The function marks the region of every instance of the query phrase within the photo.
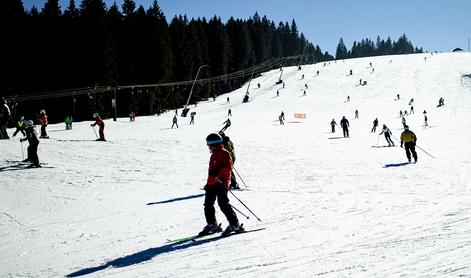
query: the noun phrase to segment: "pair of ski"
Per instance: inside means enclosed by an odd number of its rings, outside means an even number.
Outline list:
[[[241,234],[265,230],[265,228],[260,228],[256,229],[248,230],[243,229],[242,231],[230,233],[228,234],[221,233],[220,231],[208,234],[198,235],[180,238],[178,239],[167,239],[167,242],[172,243],[173,243],[194,242],[205,239],[213,237],[216,238],[216,237],[223,238]]]

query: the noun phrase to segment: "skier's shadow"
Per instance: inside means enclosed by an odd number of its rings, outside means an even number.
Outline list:
[[[190,196],[176,198],[163,201],[156,202],[152,202],[146,204],[148,205],[152,205],[161,204],[169,203],[177,201],[187,200],[190,199],[197,198],[205,196],[205,194],[198,194],[194,195],[190,195]]]
[[[86,268],[76,271],[65,276],[66,277],[76,277],[91,274],[105,269],[111,266],[115,268],[122,267],[127,267],[133,265],[139,264],[143,262],[148,261],[159,255],[179,250],[182,250],[207,243],[217,241],[225,237],[216,236],[216,237],[195,241],[196,242],[191,241],[176,243],[171,243],[158,247],[151,248],[129,255],[112,260],[105,263],[99,266]]]
[[[386,168],[395,167],[399,167],[404,166],[410,164],[406,162],[403,163],[399,163],[387,164],[383,167]]]

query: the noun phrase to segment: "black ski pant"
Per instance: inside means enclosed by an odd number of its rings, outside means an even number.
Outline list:
[[[30,144],[27,149],[28,158],[27,158],[33,165],[38,166],[39,166],[39,159],[37,154],[38,144]]]
[[[406,155],[410,163],[411,159],[411,152],[415,162],[417,162],[417,154],[415,150],[415,143],[413,142],[405,142],[404,147],[405,145]]]
[[[394,143],[391,138],[389,133],[385,133],[385,138],[389,145],[395,146],[394,145]]]
[[[371,131],[372,132],[376,132],[376,127],[378,126],[374,125]]]
[[[174,126],[175,124],[178,129],[178,124],[177,123],[173,123],[171,127],[172,129]]]
[[[335,133],[335,126],[332,125],[331,127],[332,133]]]
[[[205,216],[207,224],[217,224],[215,215],[215,211],[214,204],[217,198],[219,207],[226,217],[230,225],[237,225],[238,221],[237,217],[232,207],[229,203],[228,195],[228,190],[221,184],[216,185],[206,185],[205,188],[206,193],[205,196],[204,208]]]
[[[237,188],[237,182],[235,174],[234,176],[234,171],[232,171],[231,174],[231,181],[230,188]]]
[[[347,127],[343,127],[343,136],[345,137],[349,137],[349,131]]]
[[[46,130],[47,125],[41,125],[41,137],[47,137],[47,133]]]
[[[16,136],[17,133],[20,132],[24,135],[22,136],[26,136],[26,134],[23,127],[17,127],[15,133],[14,131],[13,136]]]

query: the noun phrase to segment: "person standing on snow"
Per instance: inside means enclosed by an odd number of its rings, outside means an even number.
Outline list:
[[[40,111],[40,115],[39,115],[38,119],[41,124],[41,133],[40,138],[48,139],[49,137],[47,134],[46,128],[48,124],[48,117],[44,109]]]
[[[373,127],[371,131],[372,133],[375,132],[376,132],[376,128],[378,125],[378,119],[376,118],[373,122]]]
[[[392,140],[390,136],[392,135],[392,134],[388,127],[384,124],[383,123],[383,128],[381,133],[378,136],[383,134],[384,133],[385,138],[388,143],[389,146],[394,146],[394,142]]]
[[[340,126],[342,127],[343,131],[344,138],[345,137],[349,137],[349,122],[345,117],[344,115],[342,119],[340,122]]]
[[[178,120],[176,115],[175,114],[172,121],[172,127],[171,125],[172,130],[175,124],[178,129],[178,122],[177,124]]]
[[[228,113],[228,117],[232,116],[232,113],[230,108],[229,107]]]
[[[334,133],[335,133],[335,127],[337,124],[333,118],[330,124],[331,126],[331,132]]]
[[[31,165],[27,167],[41,167],[39,161],[39,159],[37,153],[39,142],[36,131],[34,129],[33,120],[29,120],[25,122],[26,128],[25,127],[26,137],[22,139],[20,139],[20,143],[21,142],[28,140],[29,144],[28,148],[27,149],[27,158],[22,162],[31,162]]]
[[[105,138],[104,134],[104,130],[105,124],[101,117],[100,117],[98,113],[94,113],[93,116],[94,120],[95,118],[95,123],[89,125],[93,127],[97,125],[99,126],[99,138],[95,141],[106,141]]]
[[[16,136],[18,132],[20,132],[24,135],[22,136],[26,136],[25,129],[25,121],[23,116],[22,115],[20,119],[17,123],[16,131],[13,133],[13,137],[15,137]]]
[[[284,116],[280,114],[279,117],[279,121],[280,125],[284,125],[283,117]]]
[[[359,112],[356,108],[355,113],[355,119],[358,119],[359,117]]]
[[[231,180],[232,164],[231,154],[223,148],[223,140],[219,134],[211,133],[206,138],[206,142],[211,154],[209,164],[207,184],[204,186],[205,192],[204,211],[207,225],[204,228],[198,235],[201,236],[216,233],[222,231],[220,224],[217,223],[215,212],[214,204],[217,198],[219,207],[226,217],[229,223],[228,227],[224,230],[223,235],[234,233],[244,232],[243,226],[239,224],[237,216],[231,206],[227,195]]]
[[[417,154],[415,150],[416,143],[417,139],[416,135],[411,131],[409,130],[409,126],[405,124],[404,129],[405,129],[402,133],[400,138],[401,142],[401,147],[402,149],[404,144],[406,152],[406,153],[409,163],[411,162],[411,152],[414,159],[415,164],[417,161]]]

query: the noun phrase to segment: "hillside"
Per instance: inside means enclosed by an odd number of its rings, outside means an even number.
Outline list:
[[[267,72],[251,82],[249,103],[242,103],[246,87],[190,108],[196,115],[194,125],[188,125],[190,118],[179,118],[179,129],[170,129],[173,111],[159,116],[140,117],[132,124],[128,119],[106,120],[105,134],[109,142],[97,142],[88,122],[74,123],[72,130],[65,131],[63,123],[48,126],[50,140],[42,140],[39,146],[39,157],[44,167],[40,169],[25,169],[13,162],[23,159],[18,139],[0,140],[0,277],[50,277],[92,275],[96,277],[210,277],[415,276],[471,276],[471,189],[468,184],[471,177],[470,150],[466,143],[471,136],[471,86],[460,79],[462,74],[471,72],[471,53],[451,53],[434,55],[426,54],[364,58],[302,66],[302,70],[284,68],[283,77],[286,86],[274,85],[280,74],[279,69]],[[267,228],[265,230],[222,239],[214,239],[172,245],[166,240],[196,234],[205,226],[203,203],[209,153],[204,137],[223,127],[229,107],[232,111],[232,125],[226,132],[235,143],[237,158],[235,166],[247,185],[247,190],[234,192],[262,221],[237,215],[247,229]],[[408,101],[412,98],[415,113],[406,117],[407,122],[418,138],[418,164],[408,164],[404,150],[398,147],[381,147],[387,143],[379,133],[383,124],[387,124],[395,138],[399,138],[402,128],[399,111],[409,109]],[[343,115],[350,121],[350,138],[343,138],[339,127],[334,135],[330,131],[330,120],[340,121]],[[279,126],[278,116],[283,109],[286,116],[285,126]],[[230,195],[231,204],[245,213],[244,207]],[[376,133],[371,133],[372,123],[377,116],[380,125]],[[227,222],[216,206],[218,221],[226,226]],[[306,113],[306,119],[293,118],[294,113]],[[424,129],[424,109],[427,113],[429,128]],[[444,97],[445,106],[437,108],[439,97]],[[366,86],[358,86],[360,79],[368,81]],[[360,119],[353,119],[356,108]]]

